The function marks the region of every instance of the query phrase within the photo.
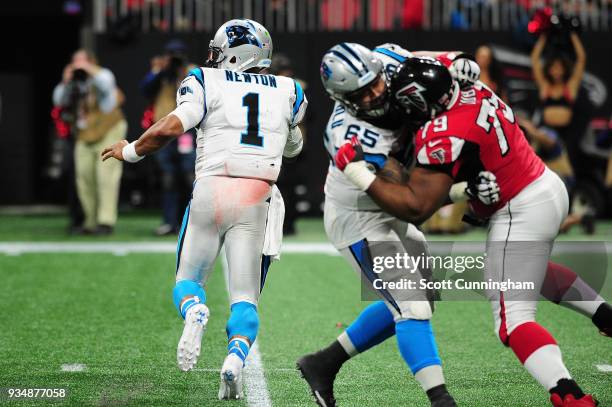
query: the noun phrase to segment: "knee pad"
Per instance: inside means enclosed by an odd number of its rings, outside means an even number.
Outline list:
[[[184,318],[187,311],[192,306],[198,303],[204,304],[206,301],[206,297],[205,292],[198,282],[190,280],[183,280],[176,282],[173,291],[173,301],[180,315]],[[187,297],[191,297],[189,300],[183,301]]]
[[[257,310],[255,305],[247,302],[239,302],[231,305],[231,313],[226,326],[226,332],[229,339],[237,335],[247,337],[252,345],[253,344],[257,335],[259,324],[259,320]]]
[[[396,322],[398,321],[411,319],[414,320],[428,320],[432,318],[433,314],[433,309],[432,304],[428,301],[402,301],[398,303],[401,314],[395,318]]]

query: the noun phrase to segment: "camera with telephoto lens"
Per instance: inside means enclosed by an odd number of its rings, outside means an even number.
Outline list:
[[[62,110],[61,117],[63,121],[73,124],[76,122],[78,115],[77,109],[78,111],[79,102],[85,98],[89,90],[87,82],[90,75],[83,69],[75,69],[73,72],[72,79],[66,86],[66,100],[64,104],[65,108]]]
[[[80,82],[84,82],[87,80],[89,75],[88,74],[85,70],[81,69],[75,69],[73,72],[73,81]]]

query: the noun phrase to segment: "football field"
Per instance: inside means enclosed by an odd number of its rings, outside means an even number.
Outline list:
[[[306,385],[294,368],[298,357],[330,343],[367,304],[361,301],[359,280],[344,260],[328,248],[320,220],[300,221],[297,236],[286,239],[287,252],[271,266],[260,303],[260,330],[254,359],[252,354],[245,375],[247,399],[236,402],[218,402],[219,369],[226,354],[225,324],[229,309],[222,262],[218,263],[206,289],[211,316],[196,370],[180,373],[174,356],[183,325],[171,301],[175,265],[174,238],[154,238],[150,233],[157,224],[157,217],[132,215],[121,218],[114,237],[68,237],[62,234],[66,220],[59,216],[0,216],[0,223],[0,388],[67,388],[67,397],[60,401],[0,399],[0,405],[64,405],[119,406],[130,405],[165,406],[211,406],[220,405],[261,406],[314,406]],[[527,374],[509,349],[504,348],[495,337],[489,305],[485,301],[461,302],[438,302],[433,322],[449,388],[460,406],[548,406],[548,394]],[[346,363],[336,379],[336,395],[339,406],[425,406],[429,404],[398,353],[394,338]],[[600,335],[588,319],[559,306],[542,302],[539,307],[538,319],[553,333],[562,348],[566,364],[584,390],[596,395],[602,406],[612,405],[612,341]],[[612,223],[601,223],[594,240],[611,240]],[[482,240],[483,231],[474,231],[459,238],[465,240]],[[587,240],[577,231],[565,239]]]

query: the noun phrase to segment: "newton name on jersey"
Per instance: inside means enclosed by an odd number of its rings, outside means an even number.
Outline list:
[[[182,82],[177,92],[177,114],[182,121],[184,129],[197,128],[197,137],[196,178],[214,175],[260,179],[275,182],[280,171],[284,149],[292,143],[301,143],[301,137],[293,141],[292,137],[296,132],[292,130],[302,121],[307,105],[307,100],[299,83],[291,78],[266,74],[248,73],[209,68],[195,68]]]

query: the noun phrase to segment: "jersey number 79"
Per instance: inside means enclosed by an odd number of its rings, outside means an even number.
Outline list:
[[[495,94],[491,93],[491,96],[485,99],[482,99],[481,108],[476,123],[488,133],[490,133],[493,127],[495,130],[502,157],[508,153],[509,149],[508,142],[498,115],[500,111],[506,121],[513,124],[515,120],[513,111],[498,98]]]

